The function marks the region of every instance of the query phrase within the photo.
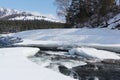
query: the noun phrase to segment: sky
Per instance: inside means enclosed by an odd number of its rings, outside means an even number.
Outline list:
[[[42,14],[49,14],[56,15],[56,6],[54,4],[54,0],[0,0],[0,7],[8,8],[13,9],[21,10],[26,11],[38,12]]]

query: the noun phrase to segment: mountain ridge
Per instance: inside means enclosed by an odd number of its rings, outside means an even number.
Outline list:
[[[0,19],[3,20],[43,20],[53,22],[62,22],[60,20],[53,16],[45,15],[43,15],[39,13],[35,14],[34,12],[23,11],[14,9],[4,8],[0,7]]]

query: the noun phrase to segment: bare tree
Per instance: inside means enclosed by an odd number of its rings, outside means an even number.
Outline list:
[[[55,0],[55,5],[57,5],[58,9],[57,7],[57,12],[59,16],[66,16],[69,8],[71,4],[72,0]]]

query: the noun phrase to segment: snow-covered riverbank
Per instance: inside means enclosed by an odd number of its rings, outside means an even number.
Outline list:
[[[8,61],[12,61],[9,63],[13,63],[19,66],[19,64],[20,63],[24,63],[26,66],[26,64],[29,65],[24,68],[27,70],[25,72],[27,75],[30,71],[30,77],[34,73],[38,73],[30,79],[28,80],[33,80],[33,77],[37,77],[34,79],[38,80],[36,79],[48,80],[46,79],[50,78],[50,80],[58,80],[59,77],[54,78],[54,76],[52,75],[56,75],[60,76],[61,78],[60,80],[67,80],[68,77],[66,77],[60,74],[60,75],[59,74],[52,71],[52,72],[48,69],[42,68],[45,67],[52,69],[57,65],[57,70],[58,69],[60,69],[61,72],[61,68],[58,68],[60,66],[64,66],[62,71],[64,72],[64,68],[66,71],[66,67],[68,68],[67,71],[69,72],[68,74],[72,72],[70,71],[75,67],[79,68],[79,66],[86,65],[92,65],[87,63],[93,63],[93,70],[94,68],[94,64],[96,65],[95,61],[96,62],[101,62],[97,64],[101,64],[105,61],[100,67],[104,67],[104,64],[107,65],[106,62],[110,64],[110,67],[108,66],[109,69],[113,69],[118,67],[120,57],[118,53],[120,53],[120,31],[116,30],[102,29],[87,29],[83,28],[85,29],[48,29],[34,30],[19,32],[18,33],[10,34],[9,36],[15,37],[15,39],[19,37],[22,40],[17,43],[15,42],[14,46],[24,46],[25,49],[21,48],[20,49],[14,48],[10,50],[9,54],[10,53],[12,53],[12,55],[17,55],[15,58],[11,57],[11,58],[3,56],[4,54],[4,50],[6,55],[8,53],[7,48],[1,49],[2,50],[0,53],[3,55],[0,57],[5,57],[4,59],[9,66]],[[32,48],[26,49],[25,46],[28,47],[36,47],[41,48],[43,49],[47,47],[48,48],[56,49],[56,51],[60,49],[62,51],[63,50],[67,51],[65,53],[44,51],[42,53],[42,51],[37,54],[37,58],[36,56],[32,56],[31,59],[32,61],[37,63],[40,64],[39,67],[39,71],[34,65],[38,65],[29,61],[31,60],[27,60],[25,56],[29,56],[27,55],[22,55],[18,53],[22,53],[25,54],[22,52],[22,49],[25,53],[29,53],[29,51]],[[14,75],[16,73],[16,69],[17,68],[13,69],[15,67],[11,65],[10,67],[14,67],[11,69],[9,71],[9,67],[6,68],[8,72],[12,72],[12,69],[15,70],[15,73],[13,70]],[[111,66],[113,63],[117,65],[116,66],[113,68],[111,68]],[[20,68],[21,70],[24,70],[22,66],[24,64],[20,64]],[[27,69],[26,68],[26,67],[30,66],[33,68],[28,69]],[[39,77],[41,76],[38,77],[38,74],[43,75],[43,77]],[[1,66],[3,61],[2,59],[4,58],[1,58]],[[15,52],[12,52],[11,50],[15,50]],[[19,70],[18,69],[18,74],[15,75],[19,75]],[[10,42],[13,41],[14,43],[14,40],[10,40]],[[24,71],[22,71],[20,74],[23,73],[24,73]],[[18,57],[18,54],[20,56],[22,57]],[[53,76],[53,78],[52,78],[49,76]],[[17,61],[18,59],[18,63],[16,63]],[[35,72],[34,72],[34,68],[35,68]],[[48,77],[44,77],[47,75]],[[43,74],[41,73],[46,72]],[[24,79],[19,78],[22,80]],[[6,35],[3,36],[6,37]],[[40,66],[44,66],[42,67],[40,67]],[[33,69],[33,72],[31,70]],[[82,69],[82,68],[80,69],[81,71]],[[80,70],[79,69],[75,69],[78,70]],[[68,75],[70,76],[72,74]],[[26,77],[27,79],[29,78],[27,77]],[[51,73],[52,73],[54,74],[50,74]]]
[[[1,74],[0,79],[3,80],[74,80],[72,79],[71,78],[55,72],[51,70],[41,67],[38,65],[34,63],[27,59],[28,56],[31,56],[36,54],[39,50],[38,48],[28,48],[22,47],[19,47],[15,48],[0,48],[0,76]]]
[[[25,31],[13,34],[14,37],[19,37],[23,39],[23,42],[19,43],[18,43],[15,45],[28,46],[44,47],[48,47],[52,48],[50,47],[61,49],[70,49],[74,48],[87,47],[86,50],[90,48],[95,48],[100,50],[105,50],[115,52],[120,52],[120,31],[118,30],[112,30],[104,28],[102,29],[97,28],[95,29],[90,29],[85,28],[81,29],[49,29],[35,30]],[[104,57],[105,59],[112,56],[108,55]],[[92,56],[93,56],[92,54],[92,50],[90,51]],[[116,53],[115,55],[117,56]],[[103,52],[105,51],[101,51]],[[111,59],[113,59],[112,57]]]

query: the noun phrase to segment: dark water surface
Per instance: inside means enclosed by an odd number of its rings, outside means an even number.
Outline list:
[[[73,56],[67,55],[67,52],[65,51],[41,51],[34,56],[30,57],[31,60],[44,67],[46,67],[58,72],[59,72],[67,76],[70,76],[76,79],[81,80],[120,80],[120,60],[108,60],[98,61],[94,59],[88,59],[78,56]]]

